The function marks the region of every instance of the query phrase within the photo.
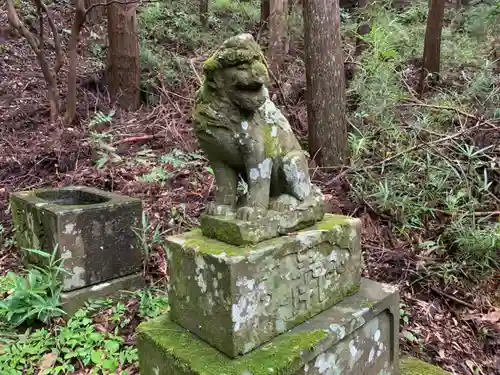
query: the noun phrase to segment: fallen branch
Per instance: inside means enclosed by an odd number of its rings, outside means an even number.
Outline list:
[[[115,142],[110,145],[113,146],[114,146],[125,143],[130,143],[144,140],[148,140],[153,139],[157,137],[157,135],[145,135],[141,136],[129,137]]]
[[[412,101],[414,102],[410,103],[399,104],[399,106],[415,106],[431,108],[437,109],[448,110],[454,111],[464,116],[475,120],[482,123],[482,124],[486,124],[494,128],[499,128],[499,126],[489,120],[486,120],[464,111],[458,108],[450,106],[446,106],[438,105],[428,104],[415,100]]]
[[[430,289],[436,293],[439,294],[444,297],[452,300],[457,303],[461,304],[464,306],[477,310],[479,308],[478,307],[474,305],[462,300],[439,289],[431,286]]]

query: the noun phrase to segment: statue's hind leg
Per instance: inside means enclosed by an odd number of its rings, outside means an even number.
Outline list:
[[[282,169],[285,180],[285,184],[284,188],[285,192],[291,195],[303,203],[311,194],[311,183],[308,168],[307,159],[302,151],[292,151],[282,158]]]

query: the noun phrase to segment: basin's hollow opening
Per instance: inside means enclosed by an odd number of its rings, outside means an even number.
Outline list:
[[[109,198],[95,194],[85,191],[66,189],[61,189],[59,190],[55,190],[47,191],[36,193],[36,196],[53,204],[62,205],[89,205],[108,202]]]

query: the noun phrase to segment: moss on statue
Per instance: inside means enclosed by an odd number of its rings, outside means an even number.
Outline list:
[[[165,367],[160,364],[168,364],[170,373],[174,374],[235,375],[250,374],[254,375],[283,374],[293,374],[301,368],[301,352],[311,349],[327,337],[328,333],[324,330],[309,331],[299,334],[287,334],[277,338],[273,343],[263,345],[244,356],[232,360],[185,329],[171,322],[166,315],[158,318],[140,324],[138,328],[138,350],[148,354],[147,362],[140,364],[142,375],[155,375],[155,368],[161,368],[166,374]]]
[[[191,248],[191,249],[195,249],[197,253],[202,254],[214,254],[212,255],[224,254],[228,256],[235,256],[244,255],[245,251],[249,247],[241,246],[236,246],[212,239],[203,236],[200,229],[193,229],[185,234],[185,240],[183,244],[183,248],[187,250]]]
[[[207,215],[224,216],[230,211],[235,213],[237,219],[247,221],[257,220],[266,216],[269,208],[270,192],[277,196],[290,195],[299,201],[315,207],[324,204],[315,198],[320,189],[314,190],[310,180],[307,159],[287,120],[271,100],[266,86],[269,82],[269,75],[267,63],[259,45],[250,34],[241,34],[226,40],[216,52],[203,63],[204,78],[201,87],[196,94],[192,116],[194,129],[201,148],[213,167],[217,190],[215,201],[207,205]],[[239,177],[243,178],[249,187],[245,199],[239,201],[235,190]]]
[[[401,375],[451,375],[450,373],[438,367],[417,359],[412,357],[406,357],[401,360],[400,368],[401,370]]]

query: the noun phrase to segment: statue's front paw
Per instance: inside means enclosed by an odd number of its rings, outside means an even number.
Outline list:
[[[234,213],[234,209],[229,205],[221,205],[214,203],[216,202],[211,202],[207,204],[207,205],[205,213],[208,215],[213,216],[225,216]]]
[[[239,220],[247,221],[251,221],[256,220],[265,216],[267,211],[266,209],[255,207],[243,207],[239,208],[236,214],[236,218]]]

